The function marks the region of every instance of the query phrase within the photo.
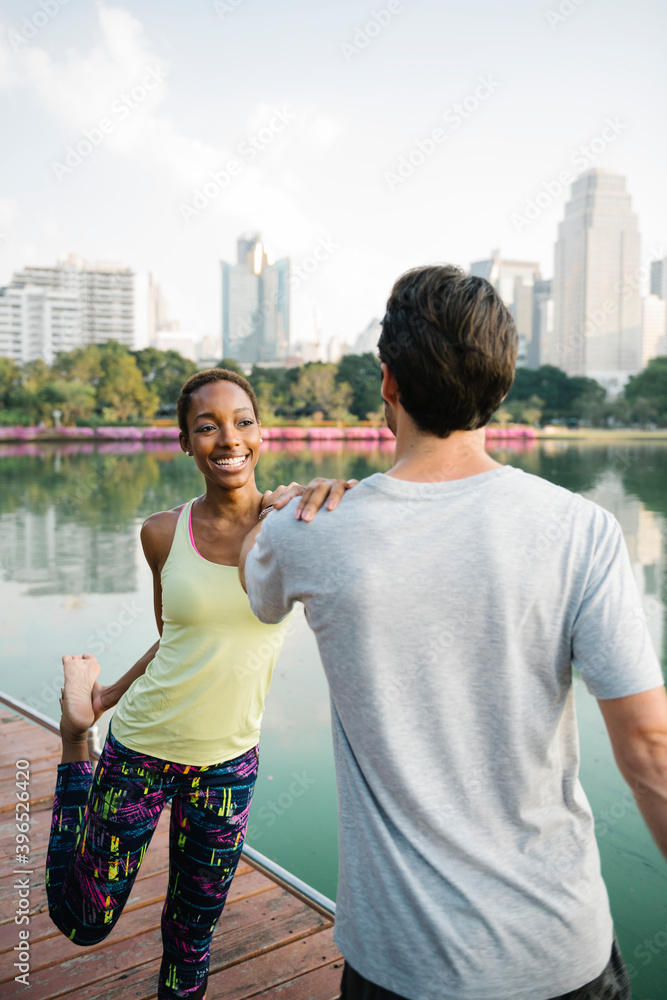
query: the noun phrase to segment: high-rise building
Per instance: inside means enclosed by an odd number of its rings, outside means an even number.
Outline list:
[[[526,367],[536,370],[543,365],[555,365],[553,346],[553,312],[552,281],[539,279],[535,281],[533,289],[533,316],[532,339],[528,347]]]
[[[640,235],[623,175],[598,167],[582,174],[573,184],[556,244],[553,286],[554,310],[554,338],[557,346],[558,364],[569,376],[590,376],[606,387],[612,396],[622,389],[630,375],[641,370],[642,319],[639,289],[640,261]]]
[[[645,367],[652,358],[667,354],[667,301],[659,296],[652,294],[642,301],[642,367]]]
[[[40,358],[48,364],[52,363],[57,352],[68,351],[82,344],[82,307],[79,295],[75,293],[32,284],[0,287],[0,356],[10,358],[20,365]]]
[[[179,329],[179,323],[169,320],[167,303],[161,286],[156,279],[152,272],[149,272],[148,279],[148,341],[151,346],[157,346],[158,335],[163,331],[174,332]]]
[[[130,348],[134,348],[134,273],[120,264],[103,262],[90,264],[73,254],[68,254],[52,267],[27,266],[14,274],[11,285],[21,287],[29,284],[79,295],[81,306],[81,342],[83,346],[115,340]]]
[[[256,363],[282,361],[287,356],[289,345],[289,261],[286,257],[275,262],[267,252],[258,233],[242,235],[237,241],[237,264],[222,262],[222,324],[223,356],[244,363]]]
[[[519,349],[517,359],[517,367],[538,367],[534,360],[539,354],[539,347],[533,344],[534,318],[534,290],[535,282],[541,280],[539,263],[501,259],[499,250],[494,250],[490,259],[473,262],[470,268],[470,274],[487,279],[491,283],[513,314],[519,337]]]
[[[650,262],[650,294],[655,295],[664,300],[667,300],[667,257]]]

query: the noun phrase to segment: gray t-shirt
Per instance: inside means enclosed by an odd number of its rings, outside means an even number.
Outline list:
[[[601,973],[611,954],[612,924],[596,846],[592,812],[578,779],[579,755],[572,682],[573,662],[593,695],[606,700],[661,686],[662,674],[649,637],[621,531],[614,517],[592,502],[509,466],[453,482],[415,483],[376,473],[348,492],[335,513],[320,512],[310,524],[294,520],[292,506],[269,515],[245,566],[251,608],[263,622],[278,622],[299,599],[316,636],[330,687],[334,750],[338,781],[340,862],[335,938],[345,958],[366,979],[413,1000],[544,1000],[580,987]]]

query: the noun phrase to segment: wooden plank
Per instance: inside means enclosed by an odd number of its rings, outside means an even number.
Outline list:
[[[82,955],[82,949],[65,938],[50,920],[47,913],[43,913],[30,921],[31,973],[36,971]],[[140,901],[134,890],[115,928],[104,942],[86,949],[86,954],[104,949],[110,944],[133,938],[137,935],[152,930],[160,931],[160,921],[165,895],[151,902]],[[228,897],[227,905],[276,888],[274,884],[256,872],[249,871],[243,875],[234,877]],[[13,924],[7,924],[0,931],[1,951],[11,951],[18,942],[17,927]],[[0,983],[13,976],[11,963],[7,960],[6,967],[0,966]],[[48,930],[47,934],[38,935],[37,920],[41,921],[42,930]]]
[[[0,742],[0,765],[14,765],[18,759],[25,759],[32,763],[36,760],[51,757],[57,758],[56,763],[60,760],[62,748],[61,742],[58,736],[36,726],[32,726],[29,730],[21,731],[12,738],[8,738],[8,734],[2,733],[3,738]]]
[[[31,916],[29,925],[31,946],[34,950],[32,956],[38,964],[32,967],[37,968],[44,964],[42,960],[41,942],[54,937],[62,941],[62,947],[74,949],[72,954],[80,954],[80,948],[69,943],[51,921],[47,911],[43,911]],[[228,905],[235,901],[275,889],[275,884],[248,866],[243,866],[234,877],[228,896]],[[147,901],[150,894],[146,894],[142,899],[136,883],[131,893],[122,916],[108,940],[114,939],[118,935],[126,937],[135,930],[128,932],[127,916],[140,908],[144,913],[142,930],[146,930],[153,925],[148,920],[148,912],[151,906],[157,905],[157,921],[155,926],[159,926],[159,919],[164,899],[164,893],[153,903]],[[11,919],[0,927],[0,953],[12,949],[17,942],[17,929],[11,914]],[[3,975],[0,970],[0,982]]]
[[[30,975],[30,1000],[46,1000],[65,995],[72,1000],[84,997],[97,1000],[102,996],[107,1000],[134,1000],[138,997],[153,995],[162,951],[160,931],[157,927],[127,939],[93,949],[81,949],[78,955]],[[218,969],[224,964],[242,962],[247,955],[267,951],[326,926],[324,919],[288,893],[276,887],[251,898],[246,898],[230,904],[223,914],[212,946],[211,967]],[[15,983],[11,980],[0,985],[0,998],[15,996]]]
[[[54,783],[57,763],[59,764],[60,754],[57,760],[52,756],[42,758],[30,762],[30,775],[48,772],[53,774]],[[15,761],[10,763],[0,766],[0,800],[3,796],[3,782],[8,779],[13,783],[16,778],[16,772]],[[0,733],[0,739],[2,734]]]
[[[31,776],[26,789],[31,805],[43,802],[53,802],[56,779],[55,769],[51,771],[39,772]],[[12,780],[3,782],[0,788],[0,814],[10,810],[13,812],[17,801],[17,791],[22,792],[23,790],[16,787],[16,778]]]
[[[336,962],[322,967],[297,978],[270,988],[259,993],[253,994],[253,1000],[310,1000],[340,1000],[340,985],[344,962],[341,956]]]
[[[333,930],[329,928],[318,933],[292,942],[267,954],[262,954],[210,977],[210,987],[207,992],[218,1000],[243,1000],[260,992],[289,982],[298,976],[332,963],[340,955],[333,939]]]

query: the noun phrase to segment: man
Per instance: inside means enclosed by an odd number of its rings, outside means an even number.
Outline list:
[[[423,267],[399,277],[389,300],[379,344],[387,423],[396,435],[395,460],[389,473],[372,475],[346,494],[336,513],[303,526],[297,518],[308,508],[271,513],[244,546],[240,567],[254,612],[264,622],[278,622],[299,599],[316,636],[330,687],[339,799],[340,857],[335,938],[346,959],[342,996],[379,1000],[396,994],[411,1000],[520,1000],[630,998],[629,984],[614,938],[589,805],[578,781],[578,747],[572,683],[573,663],[600,704],[617,761],[662,852],[667,856],[667,697],[640,605],[619,524],[601,507],[515,468],[499,466],[484,450],[484,427],[512,384],[517,345],[513,319],[489,283],[450,267]]]

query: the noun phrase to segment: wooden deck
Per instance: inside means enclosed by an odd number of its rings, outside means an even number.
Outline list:
[[[35,1000],[65,997],[75,1000],[148,1000],[155,997],[161,952],[160,917],[167,884],[168,858],[168,816],[163,815],[142,865],[132,893],[116,928],[103,944],[83,949],[72,944],[56,930],[48,915],[44,879],[44,868],[56,769],[60,756],[60,739],[29,720],[0,705],[0,998],[26,997]],[[343,960],[333,941],[332,922],[241,860],[232,884],[226,906],[213,938],[207,1000],[275,997],[284,1000],[333,1000],[338,997]],[[30,863],[24,867],[33,874],[13,874],[24,866],[15,863],[16,761],[22,758],[30,762]],[[19,929],[29,929],[29,989],[15,980]],[[30,878],[30,923],[17,925],[13,919],[20,899],[16,884],[19,877]]]

